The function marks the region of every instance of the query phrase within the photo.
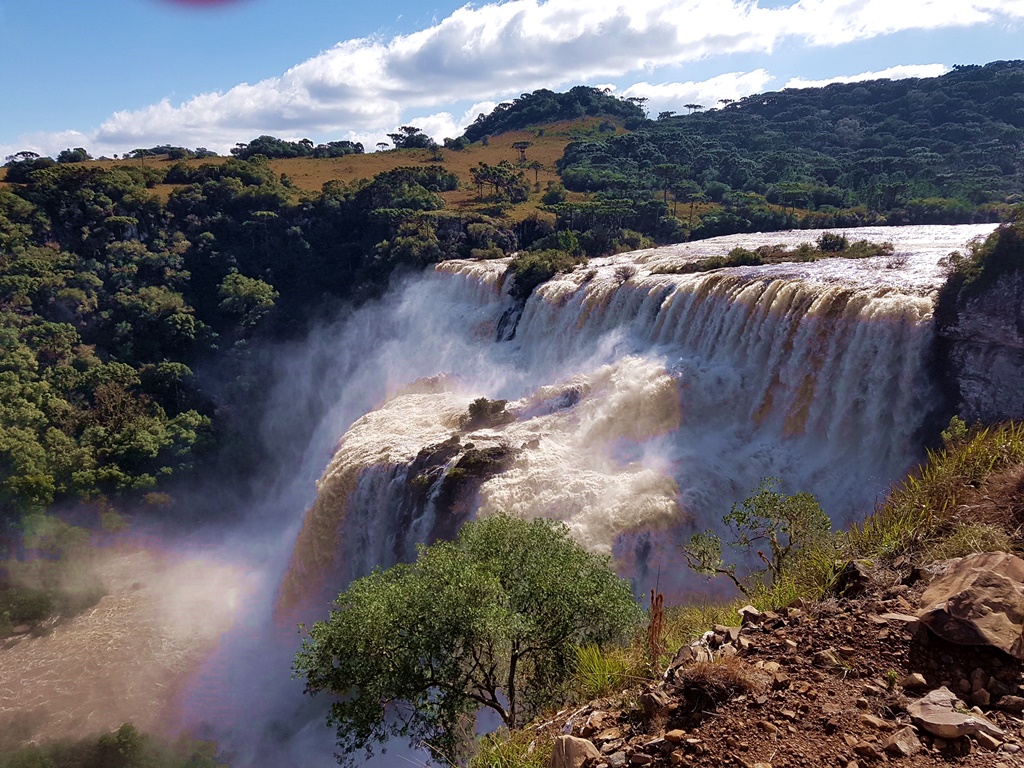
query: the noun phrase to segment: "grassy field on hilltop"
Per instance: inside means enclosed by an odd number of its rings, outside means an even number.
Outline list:
[[[606,120],[595,118],[582,118],[577,120],[560,122],[533,129],[513,131],[491,137],[486,145],[478,141],[459,151],[444,148],[391,150],[331,158],[287,158],[270,160],[270,167],[278,175],[284,174],[291,182],[298,198],[304,193],[319,194],[325,183],[332,181],[351,182],[361,179],[371,179],[377,175],[399,167],[438,164],[460,177],[460,189],[439,194],[450,208],[471,210],[487,206],[479,202],[470,170],[482,163],[493,165],[506,161],[524,170],[532,186],[538,184],[542,192],[549,184],[561,181],[555,165],[571,141],[597,138],[603,135],[597,127]],[[230,156],[178,161],[160,155],[145,158],[144,165],[165,170],[179,162],[191,167],[223,164]],[[521,219],[538,209],[539,195],[531,195],[531,199],[512,208],[507,214],[513,220]],[[89,160],[80,165],[106,168],[143,165],[141,159]],[[152,190],[164,203],[179,185],[158,184]],[[525,164],[520,163],[519,151],[513,146],[520,142],[529,142]],[[582,193],[568,193],[567,200],[584,200],[590,196]],[[0,182],[5,178],[6,169],[0,167]],[[626,133],[622,127],[616,127],[614,133]],[[540,168],[530,168],[534,162],[542,164]]]

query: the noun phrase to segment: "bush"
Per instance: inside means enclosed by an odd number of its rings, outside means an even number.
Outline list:
[[[828,253],[834,253],[846,250],[849,245],[848,239],[843,235],[830,232],[824,232],[819,237],[817,241],[817,245],[820,251]]]
[[[812,495],[804,492],[789,496],[774,490],[780,481],[775,478],[764,478],[755,493],[733,507],[723,520],[731,536],[726,543],[748,557],[755,553],[765,566],[744,576],[737,575],[737,565],[724,561],[722,540],[711,531],[695,534],[688,543],[679,547],[688,566],[696,572],[706,576],[724,575],[748,598],[753,599],[756,592],[782,583],[803,556],[818,549],[831,538],[831,522]]]
[[[556,250],[541,250],[521,253],[512,260],[508,269],[513,278],[510,295],[524,302],[537,286],[549,280],[558,273],[568,271],[585,261],[585,257],[579,256]]]
[[[463,417],[461,424],[462,429],[469,430],[499,426],[515,421],[515,415],[506,410],[508,400],[491,400],[482,397],[474,400],[469,406],[467,415]]]

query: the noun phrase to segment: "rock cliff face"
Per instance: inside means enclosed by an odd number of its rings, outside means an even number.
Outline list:
[[[967,422],[980,421],[985,422],[1024,418],[1024,272],[1003,273],[983,289],[971,291],[961,289],[940,298],[939,316],[940,366],[957,411]]]

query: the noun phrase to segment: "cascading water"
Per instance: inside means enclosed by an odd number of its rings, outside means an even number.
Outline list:
[[[787,490],[814,492],[837,523],[863,512],[919,455],[917,435],[938,397],[928,378],[934,296],[943,279],[938,260],[992,226],[857,229],[856,238],[893,241],[902,259],[824,260],[815,263],[736,268],[700,274],[659,274],[674,264],[743,247],[813,241],[816,231],[736,236],[600,259],[539,287],[523,308],[516,308],[504,285],[506,261],[442,263],[432,272],[395,287],[381,302],[357,311],[333,340],[334,367],[319,378],[330,406],[299,483],[330,455],[330,445],[343,433],[300,528],[277,535],[277,542],[295,541],[289,560],[267,542],[264,570],[281,577],[277,598],[253,606],[252,619],[211,658],[186,701],[184,723],[221,721],[211,733],[237,751],[241,765],[330,764],[330,733],[319,714],[281,702],[298,700],[296,682],[285,680],[296,637],[283,638],[268,617],[274,603],[279,626],[325,617],[328,597],[368,569],[413,556],[415,543],[452,534],[467,516],[501,513],[562,519],[585,547],[610,553],[644,590],[657,564],[664,585],[681,589],[687,577],[674,554],[674,542],[697,526],[709,526],[767,475],[781,477]],[[467,424],[468,406],[479,396],[510,401],[497,423]],[[294,485],[268,508],[290,509],[311,502]]]
[[[506,261],[442,263],[424,285],[446,297],[436,307],[477,307],[475,325],[448,330],[451,335],[480,339],[471,359],[428,372],[454,374],[442,392],[398,396],[351,427],[319,484],[319,494],[300,533],[281,594],[285,607],[325,587],[329,592],[376,564],[386,565],[411,554],[409,541],[430,539],[438,505],[421,505],[430,522],[419,520],[406,509],[419,481],[436,489],[458,463],[459,449],[432,476],[408,472],[417,455],[459,434],[460,444],[502,446],[514,454],[507,467],[481,480],[469,505],[482,515],[497,512],[562,519],[586,547],[615,553],[625,571],[642,578],[646,566],[672,570],[674,540],[692,529],[691,520],[708,527],[765,476],[780,476],[788,489],[814,492],[837,521],[863,513],[919,454],[918,433],[938,397],[928,378],[934,296],[942,278],[938,259],[991,226],[858,230],[857,237],[893,241],[899,256],[726,269],[696,274],[664,274],[673,264],[761,244],[807,242],[816,231],[737,236],[596,260],[537,288],[517,318],[503,287]],[[512,424],[460,434],[459,421],[473,397],[511,397]]]

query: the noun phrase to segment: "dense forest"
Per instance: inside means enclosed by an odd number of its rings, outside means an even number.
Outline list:
[[[725,100],[714,110],[691,104],[692,115],[664,112],[632,133],[570,144],[558,166],[567,189],[594,192],[611,208],[635,208],[634,199],[659,195],[675,204],[706,200],[719,204],[720,210],[698,221],[685,216],[694,237],[795,226],[851,226],[881,223],[945,223],[998,220],[1006,216],[1006,205],[1024,201],[1024,61],[958,67],[941,78],[882,80],[760,94],[735,101]]]

